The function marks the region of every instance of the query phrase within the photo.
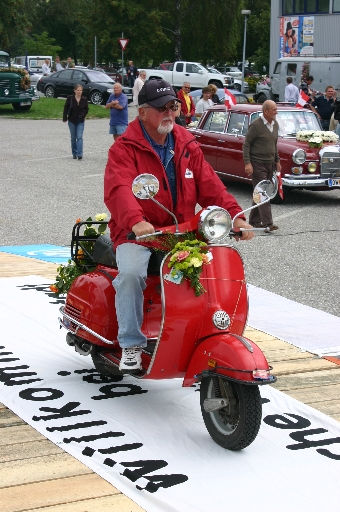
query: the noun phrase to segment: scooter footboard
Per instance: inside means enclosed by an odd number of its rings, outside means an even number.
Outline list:
[[[212,374],[220,375],[243,384],[253,384],[257,385],[275,382],[276,378],[269,373],[271,369],[263,353],[257,345],[252,341],[244,337],[230,333],[226,333],[209,337],[202,341],[195,351],[190,362],[183,381],[183,387],[191,386],[194,382],[199,381],[204,373],[208,372]]]

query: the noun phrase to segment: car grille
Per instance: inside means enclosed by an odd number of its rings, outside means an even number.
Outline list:
[[[328,152],[321,157],[321,176],[325,178],[340,177],[340,153],[338,152],[334,153]]]
[[[78,321],[80,321],[81,314],[81,310],[72,306],[68,303],[66,301],[66,304],[64,310],[66,314]],[[76,324],[72,323],[72,327],[75,329],[77,327]]]
[[[0,79],[0,89],[10,89],[11,84],[11,80],[9,79]],[[18,93],[18,95],[21,91],[20,84],[20,80],[16,80],[14,84],[15,93]]]

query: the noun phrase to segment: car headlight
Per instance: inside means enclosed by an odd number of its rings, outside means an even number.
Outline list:
[[[300,165],[304,163],[306,159],[306,154],[304,150],[302,149],[297,149],[293,152],[292,159],[295,164],[296,164]]]
[[[318,165],[314,162],[310,162],[308,165],[308,170],[311,174],[312,173],[316,172],[317,166]]]
[[[292,167],[291,171],[292,171],[293,174],[298,175],[302,174],[303,170],[303,168],[301,167]]]
[[[109,94],[113,94],[113,89],[111,88],[109,89],[107,89],[107,91]]]
[[[232,227],[232,220],[230,215],[227,211],[219,207],[213,206],[207,208],[202,214],[200,218],[200,230],[204,236],[209,242],[213,243],[222,242],[228,235]]]

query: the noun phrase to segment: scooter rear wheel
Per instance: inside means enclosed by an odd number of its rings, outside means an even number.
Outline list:
[[[262,407],[261,398],[258,386],[240,384],[221,377],[205,377],[201,383],[200,395],[201,409],[204,422],[210,435],[215,442],[224,448],[235,451],[241,450],[251,444],[257,436],[260,426],[262,414]],[[204,400],[223,398],[229,405],[212,411],[207,412],[204,407]]]

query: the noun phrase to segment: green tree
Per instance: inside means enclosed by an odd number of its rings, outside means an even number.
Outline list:
[[[23,45],[23,49],[27,54],[36,55],[43,54],[47,55],[51,55],[54,57],[59,53],[62,48],[59,46],[54,44],[56,39],[52,38],[49,38],[47,32],[44,32],[40,35],[33,34],[31,37],[25,36],[24,38]]]
[[[25,34],[30,30],[31,25],[29,17],[30,7],[30,1],[26,2],[25,0],[0,0],[0,46],[1,50],[11,53],[17,37]]]

